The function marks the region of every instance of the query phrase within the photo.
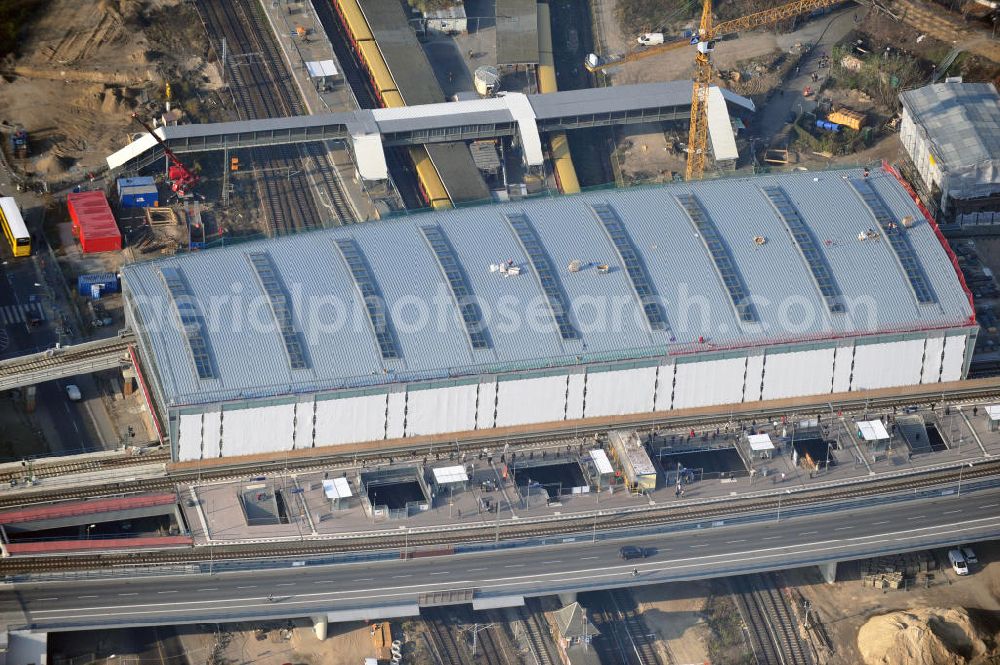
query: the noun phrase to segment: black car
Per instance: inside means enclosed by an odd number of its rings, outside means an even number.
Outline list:
[[[625,546],[620,549],[619,554],[622,559],[626,560],[646,558],[646,551],[642,548],[631,546]]]

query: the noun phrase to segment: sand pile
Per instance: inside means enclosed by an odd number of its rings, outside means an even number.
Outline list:
[[[898,611],[870,618],[860,629],[858,635],[858,647],[866,665],[893,665],[904,663],[911,665],[964,665],[987,652],[984,635],[965,608],[922,608],[906,611]]]

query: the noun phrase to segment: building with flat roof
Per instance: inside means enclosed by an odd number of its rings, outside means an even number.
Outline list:
[[[684,183],[458,209],[242,244],[218,250],[127,265],[122,272],[128,325],[135,333],[154,408],[167,427],[175,458],[190,460],[601,417],[953,380],[964,378],[978,330],[970,297],[939,234],[891,171],[842,170]]]
[[[962,225],[993,224],[1000,223],[1000,96],[992,83],[965,83],[958,81],[933,84],[901,93],[903,108],[900,130],[901,140],[919,175],[921,191],[942,222]]]

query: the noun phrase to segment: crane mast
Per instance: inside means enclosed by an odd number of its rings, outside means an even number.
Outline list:
[[[703,0],[701,18],[696,41],[681,40],[668,42],[630,53],[618,59],[603,59],[593,54],[588,57],[585,65],[590,72],[598,72],[610,67],[645,58],[691,44],[696,46],[696,66],[693,82],[687,162],[685,174],[686,180],[697,180],[703,177],[708,145],[708,129],[707,106],[713,71],[710,56],[715,40],[723,36],[743,31],[751,30],[808,12],[826,8],[843,0],[795,0],[775,8],[753,13],[739,18],[715,24],[712,14],[712,0]]]

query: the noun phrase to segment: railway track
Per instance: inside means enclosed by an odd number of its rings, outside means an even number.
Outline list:
[[[757,665],[814,665],[808,650],[799,636],[797,621],[785,597],[777,586],[774,575],[770,574],[734,577],[730,581],[732,591],[748,634]]]
[[[641,616],[634,600],[626,589],[616,589],[611,591],[595,592],[587,595],[587,605],[592,609],[594,616],[594,624],[601,634],[601,639],[595,643],[603,665],[672,665],[661,661],[653,644],[649,630]]]
[[[558,665],[560,661],[559,657],[555,654],[550,635],[539,618],[541,607],[537,598],[527,598],[524,606],[518,608],[517,615],[524,629],[525,638],[532,653],[532,658],[527,661],[536,665]]]
[[[169,462],[169,452],[160,451],[145,455],[106,459],[91,459],[74,462],[47,463],[43,462],[32,462],[30,472],[35,479],[51,478],[63,475],[94,472],[144,465]],[[26,463],[21,467],[23,468],[0,472],[0,485],[7,485],[13,480],[20,480],[28,475],[28,467]]]
[[[471,662],[471,657],[455,638],[454,631],[452,627],[453,621],[449,614],[443,609],[439,607],[424,608],[424,617],[427,628],[441,665],[462,665]]]
[[[197,6],[210,35],[227,40],[229,82],[237,111],[242,119],[253,119],[299,115],[304,114],[305,108],[260,7],[254,0],[198,0]],[[331,214],[337,221],[353,219],[341,184],[330,164],[325,150],[318,145],[308,149],[290,146],[250,149],[258,194],[265,207],[268,233],[272,235],[311,229],[321,225],[322,218],[304,169],[304,158],[308,157],[314,164],[329,199]]]

